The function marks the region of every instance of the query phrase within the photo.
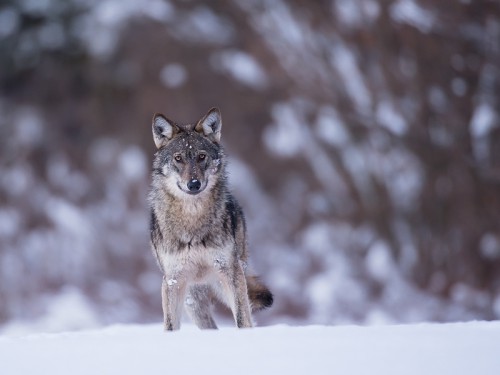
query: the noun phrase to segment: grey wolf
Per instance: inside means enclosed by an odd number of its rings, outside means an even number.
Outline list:
[[[179,125],[161,114],[155,114],[152,123],[153,138],[157,149],[153,162],[152,179],[149,201],[151,211],[150,230],[152,251],[163,274],[161,291],[165,330],[179,330],[183,305],[193,321],[200,329],[217,329],[212,314],[213,302],[220,301],[231,309],[237,327],[253,327],[251,312],[271,306],[273,301],[273,294],[256,277],[247,275],[248,254],[245,219],[241,208],[227,187],[226,158],[220,141],[222,121],[220,111],[213,108],[195,124]]]

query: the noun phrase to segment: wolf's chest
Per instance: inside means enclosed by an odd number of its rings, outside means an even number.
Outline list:
[[[216,248],[200,246],[187,246],[176,253],[164,253],[160,258],[160,263],[165,274],[172,275],[180,277],[184,277],[193,282],[199,283],[208,281],[219,272],[227,268],[231,257],[231,247]]]
[[[210,231],[217,231],[219,224],[215,212],[208,207],[201,203],[195,202],[189,202],[182,205],[174,206],[167,211],[167,216],[168,228],[165,228],[169,231],[168,235],[178,238],[180,242],[187,243],[201,242],[203,238],[207,236]]]
[[[179,241],[182,248],[182,244],[189,246],[194,246],[202,243],[204,238],[208,236],[210,231],[210,220],[202,217],[195,216],[191,217],[187,216],[183,216],[182,218],[172,218],[175,220],[171,220],[170,224],[166,234],[167,236]]]

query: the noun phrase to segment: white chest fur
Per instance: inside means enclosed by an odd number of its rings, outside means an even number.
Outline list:
[[[212,247],[206,247],[202,245],[194,246],[185,245],[187,247],[174,253],[164,253],[161,257],[160,261],[164,272],[168,282],[173,283],[177,282],[177,279],[181,278],[190,284],[195,283],[205,283],[209,282],[215,278],[217,274],[227,268],[232,255],[232,248],[228,246],[221,249],[217,249]]]

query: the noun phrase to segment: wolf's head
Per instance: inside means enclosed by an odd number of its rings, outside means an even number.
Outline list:
[[[171,194],[184,198],[190,195],[196,195],[212,188],[221,176],[221,171],[223,167],[223,151],[220,144],[221,130],[221,116],[218,108],[213,108],[195,124],[185,125],[179,125],[160,114],[155,114],[152,123],[153,139],[158,149],[153,164],[153,170],[156,175],[160,175],[161,181]]]

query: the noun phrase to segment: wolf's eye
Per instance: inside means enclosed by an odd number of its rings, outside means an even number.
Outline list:
[[[174,159],[176,162],[181,162],[182,160],[181,156],[180,155],[176,155],[175,154]]]
[[[199,161],[203,161],[206,157],[206,155],[204,154],[199,154],[198,157]]]

